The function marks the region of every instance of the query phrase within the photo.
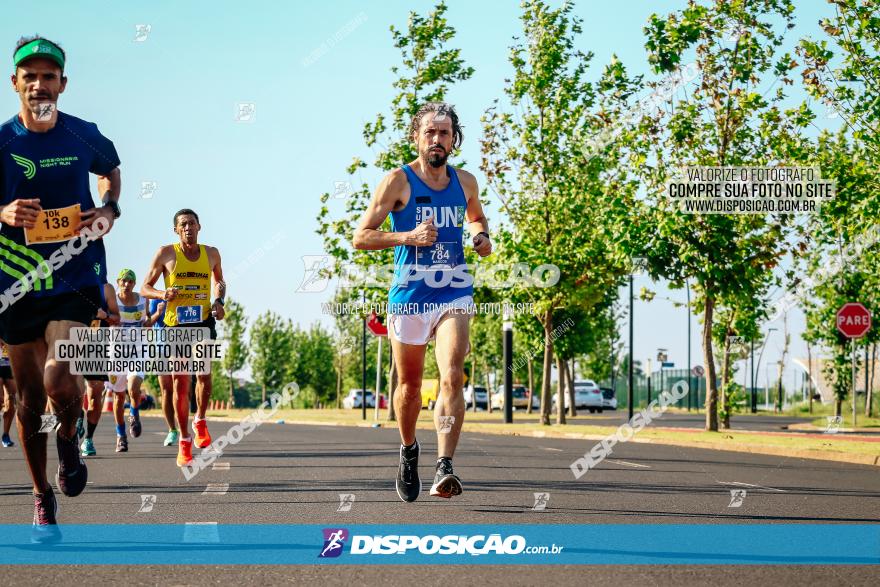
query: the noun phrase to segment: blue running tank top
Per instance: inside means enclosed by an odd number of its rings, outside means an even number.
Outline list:
[[[427,312],[433,308],[473,294],[473,281],[465,262],[463,242],[466,204],[466,198],[454,167],[447,166],[450,182],[444,190],[435,190],[426,185],[408,164],[401,167],[406,174],[412,192],[404,209],[391,212],[391,227],[393,232],[405,232],[413,230],[427,218],[432,216],[438,231],[437,238],[433,246],[423,247],[397,245],[394,251],[394,279],[389,292],[389,314],[410,314]]]

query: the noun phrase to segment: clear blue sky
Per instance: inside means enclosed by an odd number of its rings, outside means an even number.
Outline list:
[[[302,255],[322,255],[324,247],[315,232],[320,194],[345,179],[344,168],[355,154],[372,160],[361,139],[363,123],[386,110],[392,95],[390,68],[398,58],[387,27],[404,28],[410,9],[425,14],[433,3],[392,1],[307,3],[214,1],[84,2],[49,1],[8,5],[0,22],[0,39],[7,45],[10,71],[13,44],[21,34],[39,33],[61,43],[68,53],[68,87],[59,104],[59,109],[94,122],[114,141],[122,161],[124,215],[107,241],[111,276],[124,266],[135,270],[140,280],[158,246],[173,241],[172,216],[179,207],[195,208],[202,220],[202,241],[219,247],[228,273],[276,234],[283,240],[229,284],[230,295],[243,303],[251,317],[270,309],[305,325],[320,319],[320,305],[331,293],[294,294],[303,276]],[[447,17],[459,33],[453,43],[476,72],[472,79],[452,89],[448,99],[457,105],[465,126],[464,157],[483,185],[477,165],[480,114],[502,93],[503,79],[511,74],[507,58],[512,37],[519,34],[519,3],[450,1]],[[647,72],[642,27],[651,12],[663,13],[686,6],[686,1],[580,1],[574,11],[586,21],[578,48],[595,53],[595,72],[616,53],[633,72]],[[650,304],[636,303],[639,328],[635,356],[643,361],[663,345],[679,366],[686,361],[686,314],[659,297]],[[787,35],[793,42],[830,9],[816,0],[798,12],[799,27]],[[353,19],[360,22],[312,65],[302,62]],[[249,123],[235,121],[237,103],[255,103],[255,120]],[[6,91],[4,120],[17,111],[17,96]],[[143,181],[158,182],[153,198],[139,198]],[[699,363],[698,322],[694,318],[693,363]],[[770,361],[777,359],[780,338],[767,344]],[[144,41],[135,42],[136,25],[150,25]],[[497,205],[488,202],[490,220],[500,218]],[[660,293],[683,301],[685,292],[666,292],[661,285]],[[793,317],[794,332],[802,328],[803,318]],[[796,336],[795,355],[806,354]],[[335,200],[335,212],[342,213],[343,201]],[[636,288],[647,285],[646,277],[637,279]]]

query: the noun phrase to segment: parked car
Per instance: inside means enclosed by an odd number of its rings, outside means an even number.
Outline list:
[[[603,398],[601,390],[593,380],[574,381],[575,409],[587,409],[590,413],[603,412]],[[564,409],[568,409],[570,405],[570,397],[569,393],[564,393]],[[552,399],[552,409],[555,413],[557,409],[557,394],[554,393]]]
[[[351,389],[343,399],[342,404],[344,409],[358,409],[362,407],[361,400],[361,389]],[[366,390],[365,394],[366,406],[368,408],[375,408],[375,398],[372,390]]]
[[[603,388],[605,387],[599,389],[602,393],[603,399],[603,408],[606,409],[617,410],[617,402],[615,390],[611,388]]]
[[[474,393],[476,396],[476,407],[486,409],[488,408],[488,391],[485,387],[475,386],[467,386],[464,391],[464,398],[467,409],[471,409],[474,405]]]
[[[423,379],[421,390],[422,408],[426,408],[429,410],[433,410],[437,402],[439,390],[439,379]]]
[[[512,388],[513,408],[517,408],[527,409],[530,396],[529,390],[525,387],[521,385],[514,385]],[[504,405],[504,386],[500,385],[492,396],[492,409],[503,409]]]

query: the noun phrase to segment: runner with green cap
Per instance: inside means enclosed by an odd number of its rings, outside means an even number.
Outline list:
[[[127,452],[128,442],[124,418],[124,405],[127,391],[130,404],[130,414],[128,419],[133,437],[140,437],[142,430],[139,413],[141,397],[141,387],[145,372],[117,372],[109,374],[110,381],[104,386],[114,394],[114,412],[116,423],[117,441],[116,452]],[[158,320],[164,308],[152,315],[147,312],[146,299],[134,291],[136,276],[132,269],[122,269],[118,275],[117,282],[118,288],[116,296],[120,319],[120,328],[137,328],[148,327]]]
[[[55,479],[58,490],[70,498],[78,495],[87,487],[88,469],[80,457],[75,423],[82,410],[82,376],[70,373],[70,363],[55,360],[56,341],[71,340],[71,329],[88,325],[102,304],[101,289],[106,263],[103,239],[121,213],[118,203],[121,188],[120,161],[112,141],[102,135],[95,124],[58,111],[57,102],[67,85],[65,53],[56,42],[37,36],[20,39],[12,52],[12,85],[21,102],[17,113],[0,127],[0,294],[0,338],[7,343],[13,374],[19,390],[17,420],[23,452],[32,481],[34,497],[34,541],[58,541],[56,497],[47,478],[47,440],[54,430],[59,463]],[[90,173],[98,176],[99,205],[92,197]],[[52,414],[46,414],[47,395]]]

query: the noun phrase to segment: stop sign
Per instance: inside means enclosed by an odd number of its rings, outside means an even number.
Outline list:
[[[384,323],[383,319],[378,316],[374,311],[367,322],[367,326],[371,333],[377,336],[387,336],[388,332],[387,327]]]
[[[865,335],[871,326],[871,314],[861,303],[851,302],[843,305],[837,313],[837,329],[848,338],[859,338]]]

